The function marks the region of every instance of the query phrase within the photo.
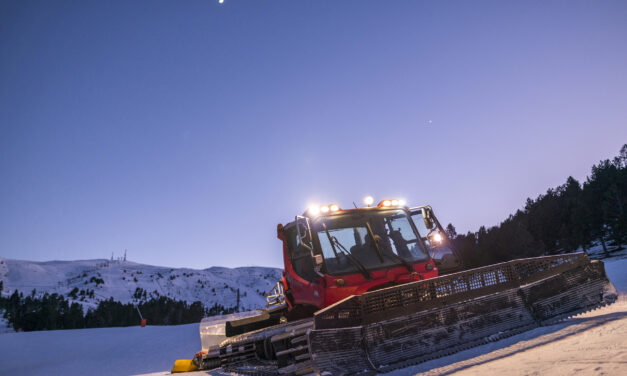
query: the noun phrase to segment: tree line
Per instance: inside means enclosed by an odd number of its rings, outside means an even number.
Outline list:
[[[568,178],[564,184],[548,190],[534,199],[528,198],[524,208],[511,215],[499,225],[488,228],[482,225],[476,233],[457,234],[452,223],[447,226],[446,231],[455,248],[461,252],[468,267],[476,267],[520,258],[569,252],[579,249],[587,250],[594,245],[600,245],[607,256],[612,249],[622,247],[627,239],[627,144],[624,144],[616,158],[601,161],[591,169],[591,173],[583,184],[572,177]]]
[[[139,310],[150,325],[175,325],[199,322],[204,316],[216,315],[235,312],[236,308],[215,304],[211,307],[205,307],[199,300],[190,304],[184,301],[179,301],[166,297],[155,298],[135,304],[115,301],[111,298],[100,302],[95,309],[89,309],[85,314],[82,306],[78,303],[69,301],[62,295],[45,293],[41,296],[37,296],[36,291],[32,291],[29,296],[15,290],[9,297],[0,297],[0,311],[4,311],[3,315],[16,331],[26,331],[68,329],[129,326],[139,325],[140,321]]]

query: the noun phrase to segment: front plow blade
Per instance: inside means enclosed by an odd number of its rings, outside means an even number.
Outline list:
[[[601,261],[592,261],[583,253],[516,260],[376,291],[348,298],[316,313],[314,320],[314,328],[308,336],[313,368],[319,375],[373,374],[392,370],[446,355],[515,334],[614,302],[617,297],[616,289],[607,278]]]
[[[193,362],[193,360],[189,359],[180,359],[175,361],[174,365],[171,371],[171,373],[177,373],[192,372],[198,370],[198,368]]]

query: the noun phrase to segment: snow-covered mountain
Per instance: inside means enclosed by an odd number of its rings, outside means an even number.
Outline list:
[[[62,294],[72,302],[76,301],[82,304],[85,309],[97,306],[98,302],[110,298],[125,303],[164,296],[189,302],[200,301],[208,308],[218,304],[224,307],[236,307],[238,288],[240,296],[240,310],[259,308],[265,306],[265,293],[271,289],[281,276],[281,270],[276,268],[262,267],[245,267],[235,268],[213,267],[201,270],[182,268],[171,268],[154,266],[119,260],[112,261],[103,259],[94,260],[35,262],[0,258],[0,279],[3,283],[2,295],[6,296],[18,290],[26,295],[35,289],[38,296],[46,292]]]

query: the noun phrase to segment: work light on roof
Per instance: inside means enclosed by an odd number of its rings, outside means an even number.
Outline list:
[[[321,214],[326,214],[340,211],[341,209],[338,204],[331,204],[327,205],[313,205],[308,208],[308,211],[309,215],[313,216],[317,216]]]
[[[406,201],[401,199],[386,199],[388,200],[384,200],[379,203],[379,207],[403,207],[406,205]]]

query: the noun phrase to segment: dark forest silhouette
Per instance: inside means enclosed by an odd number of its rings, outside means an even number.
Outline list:
[[[453,225],[449,224],[446,230],[456,249],[461,252],[468,267],[476,267],[519,258],[570,252],[580,249],[587,250],[594,244],[600,245],[607,257],[611,250],[620,249],[627,239],[627,144],[624,144],[616,158],[601,161],[592,167],[591,173],[583,184],[570,176],[564,184],[548,191],[534,199],[528,198],[524,208],[511,215],[499,225],[487,229],[483,225],[476,233],[457,234]]]
[[[0,309],[4,309],[4,316],[16,331],[27,331],[86,328],[131,326],[140,324],[139,310],[147,320],[149,325],[174,325],[200,322],[203,317],[235,312],[236,307],[224,307],[216,303],[211,307],[204,307],[200,300],[190,304],[186,302],[174,300],[167,297],[162,297],[141,301],[135,304],[115,302],[112,298],[100,302],[95,309],[89,309],[86,314],[79,303],[69,301],[63,295],[46,293],[42,296],[37,296],[35,289],[30,295],[25,296],[16,290],[9,298],[0,298]]]

